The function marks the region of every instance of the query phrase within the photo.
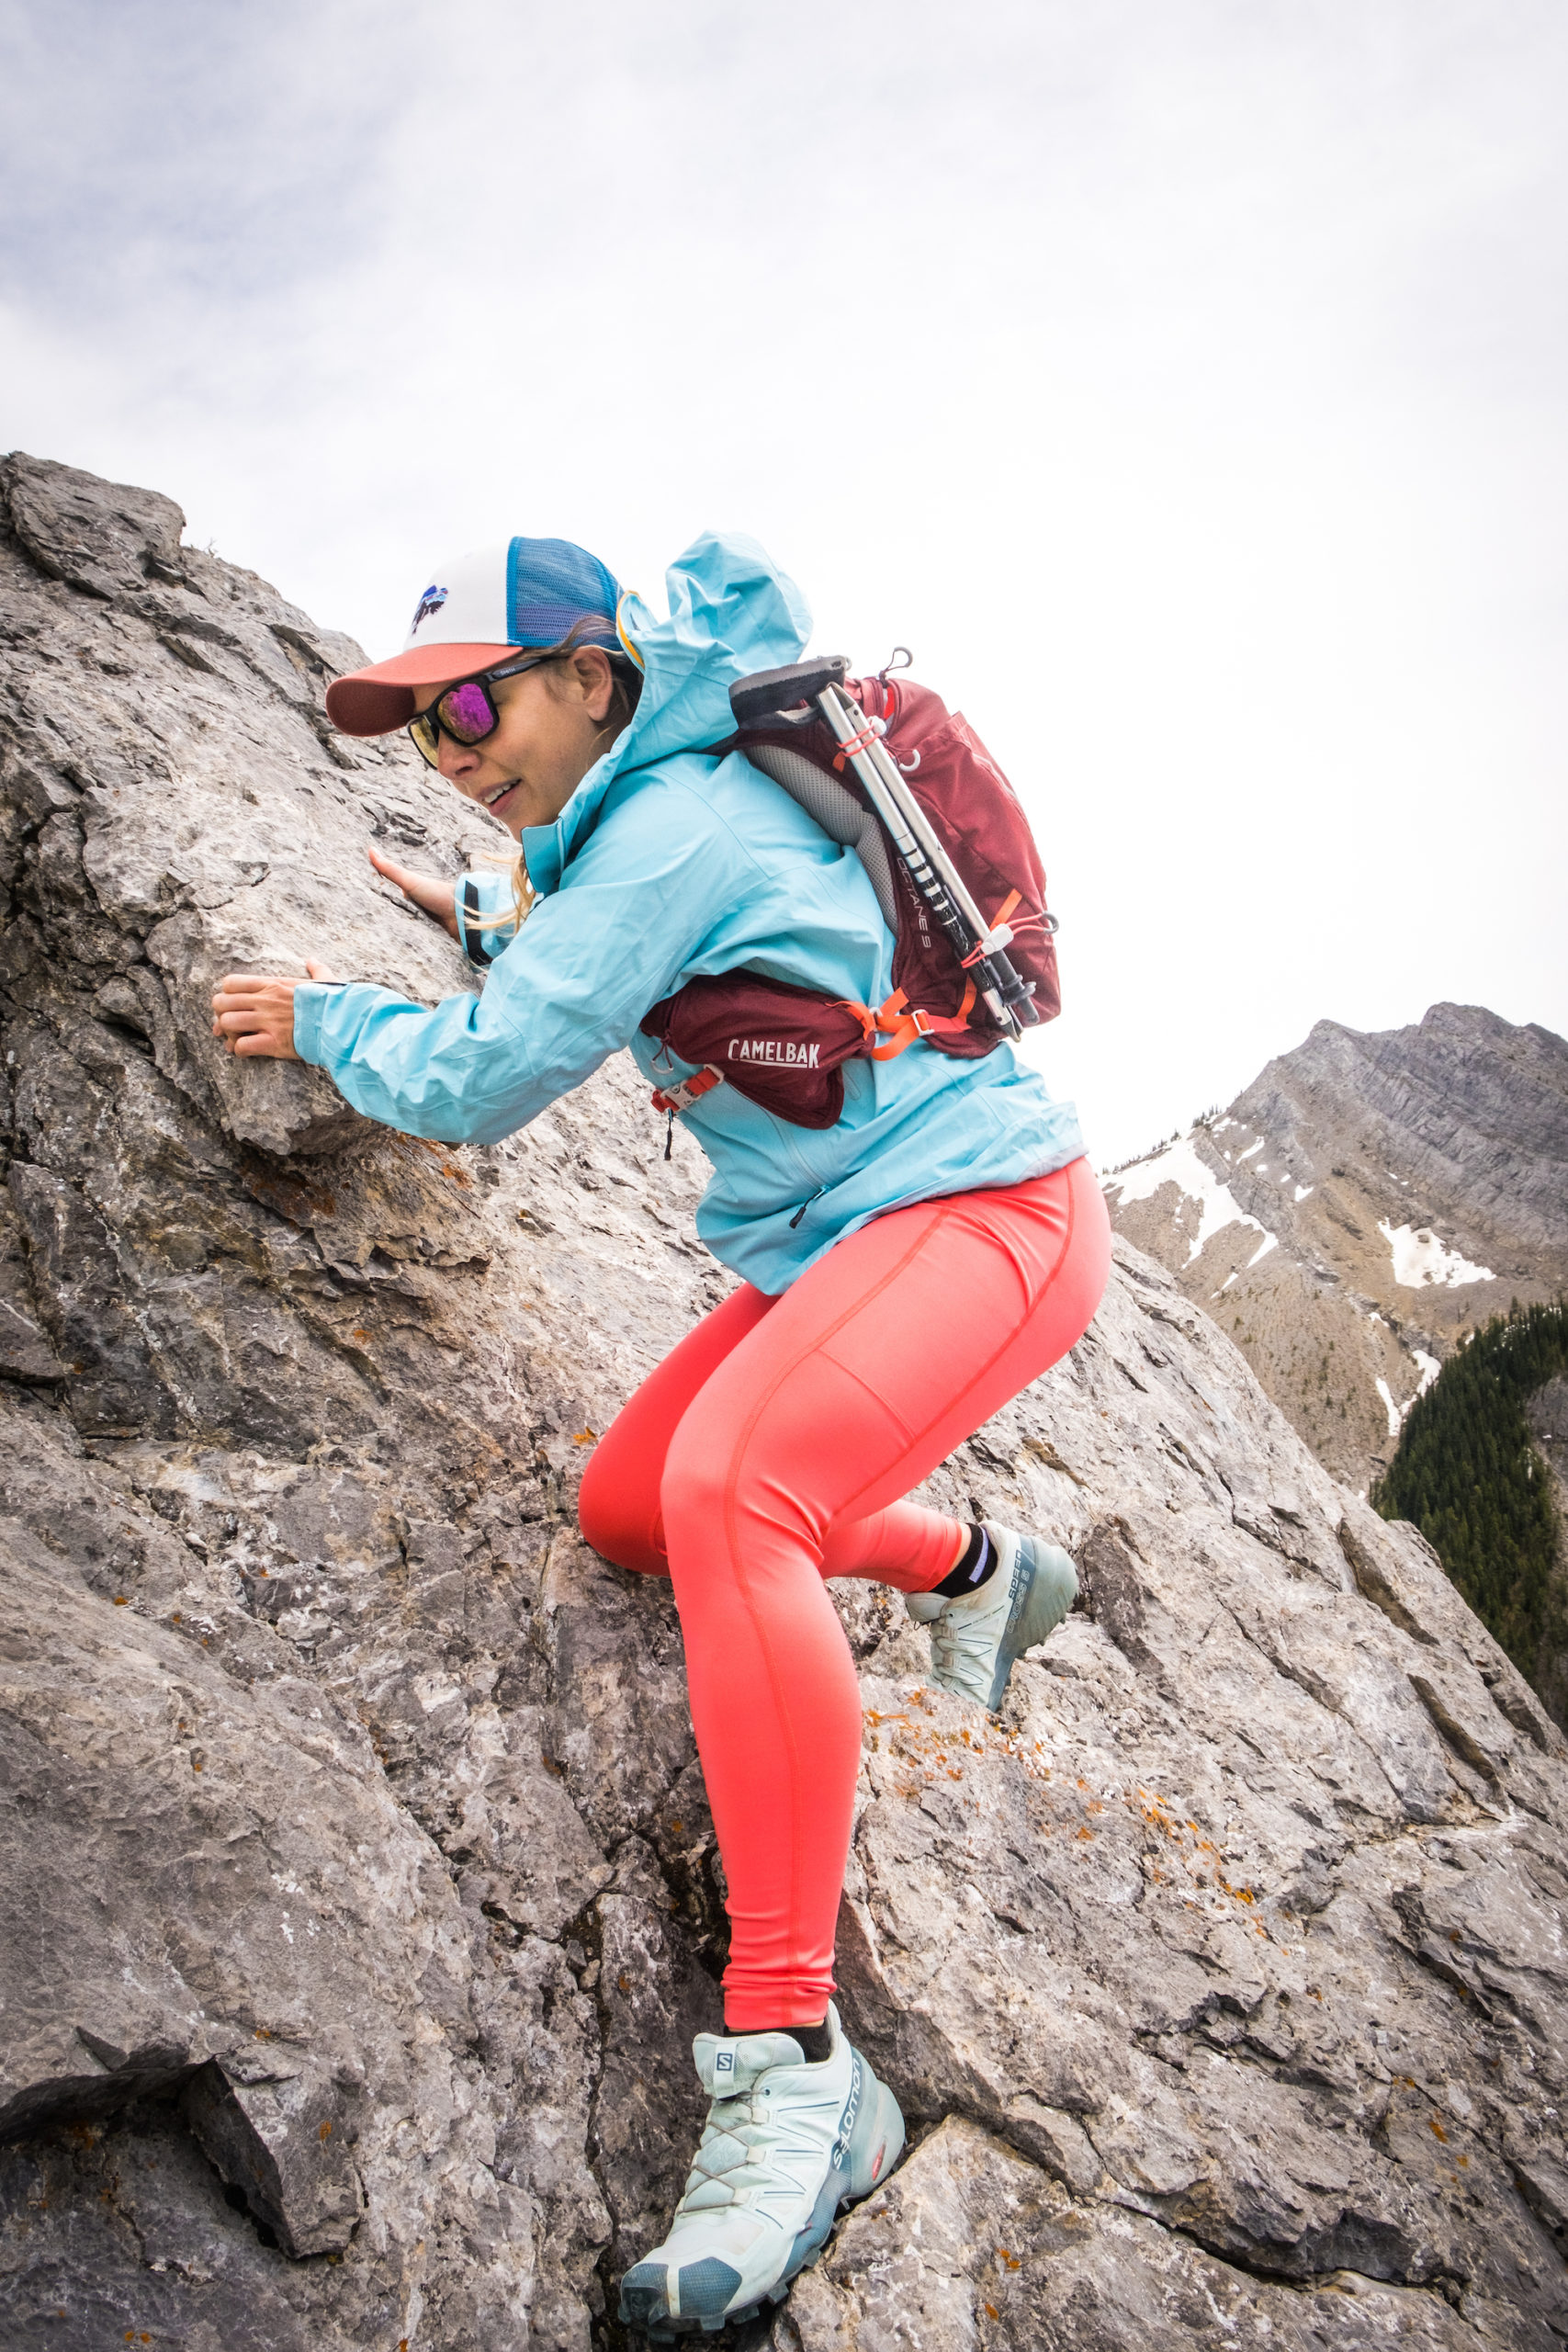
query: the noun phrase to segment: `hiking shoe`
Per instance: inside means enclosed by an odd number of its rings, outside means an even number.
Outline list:
[[[1072,1559],[1060,1548],[987,1521],[985,1527],[998,1553],[998,1565],[989,1578],[974,1592],[949,1598],[935,1592],[905,1595],[909,1614],[931,1628],[933,1679],[950,1692],[975,1700],[990,1713],[999,1706],[1016,1660],[1029,1648],[1043,1642],[1067,1614],[1078,1589]]]
[[[836,2008],[829,2007],[832,2049],[827,2060],[808,2064],[794,2037],[781,2031],[730,2037],[699,2034],[693,2044],[697,2072],[712,2101],[699,2148],[666,2240],[628,2271],[621,2282],[619,2319],[660,2344],[700,2331],[711,2333],[784,2297],[794,2277],[820,2253],[840,2204],[867,2195],[899,2158],[905,2137],[902,2115],[893,2097],[843,2036]]]

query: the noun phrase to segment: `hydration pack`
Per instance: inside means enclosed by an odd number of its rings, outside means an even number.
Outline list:
[[[888,1059],[919,1040],[952,1057],[981,1057],[1020,1029],[976,983],[982,950],[962,956],[862,784],[855,752],[878,739],[988,928],[986,944],[1006,951],[1034,1021],[1053,1019],[1061,1010],[1052,916],[1046,911],[1044,871],[1024,813],[1005,776],[966,722],[929,689],[890,673],[848,680],[837,663],[797,666],[801,685],[810,692],[818,668],[864,728],[846,744],[835,735],[818,699],[750,713],[770,699],[761,681],[745,681],[731,693],[739,728],[715,752],[741,752],[803,807],[832,839],[859,854],[895,942],[892,994],[875,1009],[741,970],[695,978],[648,1012],[640,1029],[698,1074],[655,1091],[653,1106],[672,1117],[722,1081],[789,1123],[818,1130],[837,1124],[844,1103],[843,1062],[857,1057]]]

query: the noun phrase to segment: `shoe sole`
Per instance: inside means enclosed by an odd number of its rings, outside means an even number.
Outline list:
[[[634,2286],[635,2268],[622,2284],[619,2314],[622,2324],[640,2329],[652,2344],[669,2344],[699,2333],[715,2334],[757,2316],[766,2306],[783,2302],[797,2275],[818,2260],[842,2207],[865,2198],[887,2177],[902,2154],[906,2135],[903,2116],[892,2094],[861,2060],[867,2088],[842,2161],[829,2171],[809,2222],[794,2241],[788,2261],[776,2280],[749,2303],[712,2315],[671,2315],[663,2309],[665,2291],[662,2285]]]
[[[987,1706],[994,1713],[1000,1705],[1017,1659],[1030,1649],[1044,1642],[1068,1614],[1078,1589],[1077,1573],[1069,1555],[1059,1548],[1028,1536],[1021,1538],[1020,1558],[1015,1570],[1015,1595],[998,1653],[997,1666]]]

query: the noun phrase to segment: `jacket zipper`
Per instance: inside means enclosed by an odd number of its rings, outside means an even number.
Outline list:
[[[803,1203],[789,1221],[789,1229],[794,1230],[799,1227],[807,1210],[818,1197],[822,1197],[829,1188],[824,1183]]]

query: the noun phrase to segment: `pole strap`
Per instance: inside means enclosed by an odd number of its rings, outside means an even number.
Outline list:
[[[852,737],[841,741],[832,763],[835,772],[841,775],[847,762],[857,753],[867,750],[875,743],[884,729],[875,722],[868,719],[864,726]]]
[[[1010,927],[1009,920],[1013,911],[1021,902],[1021,893],[1014,888],[1005,899],[994,916],[988,932],[968,956],[962,959],[964,967],[967,968],[987,956],[1010,944],[1017,930],[1025,927],[1030,919],[1025,918],[1025,924]]]

